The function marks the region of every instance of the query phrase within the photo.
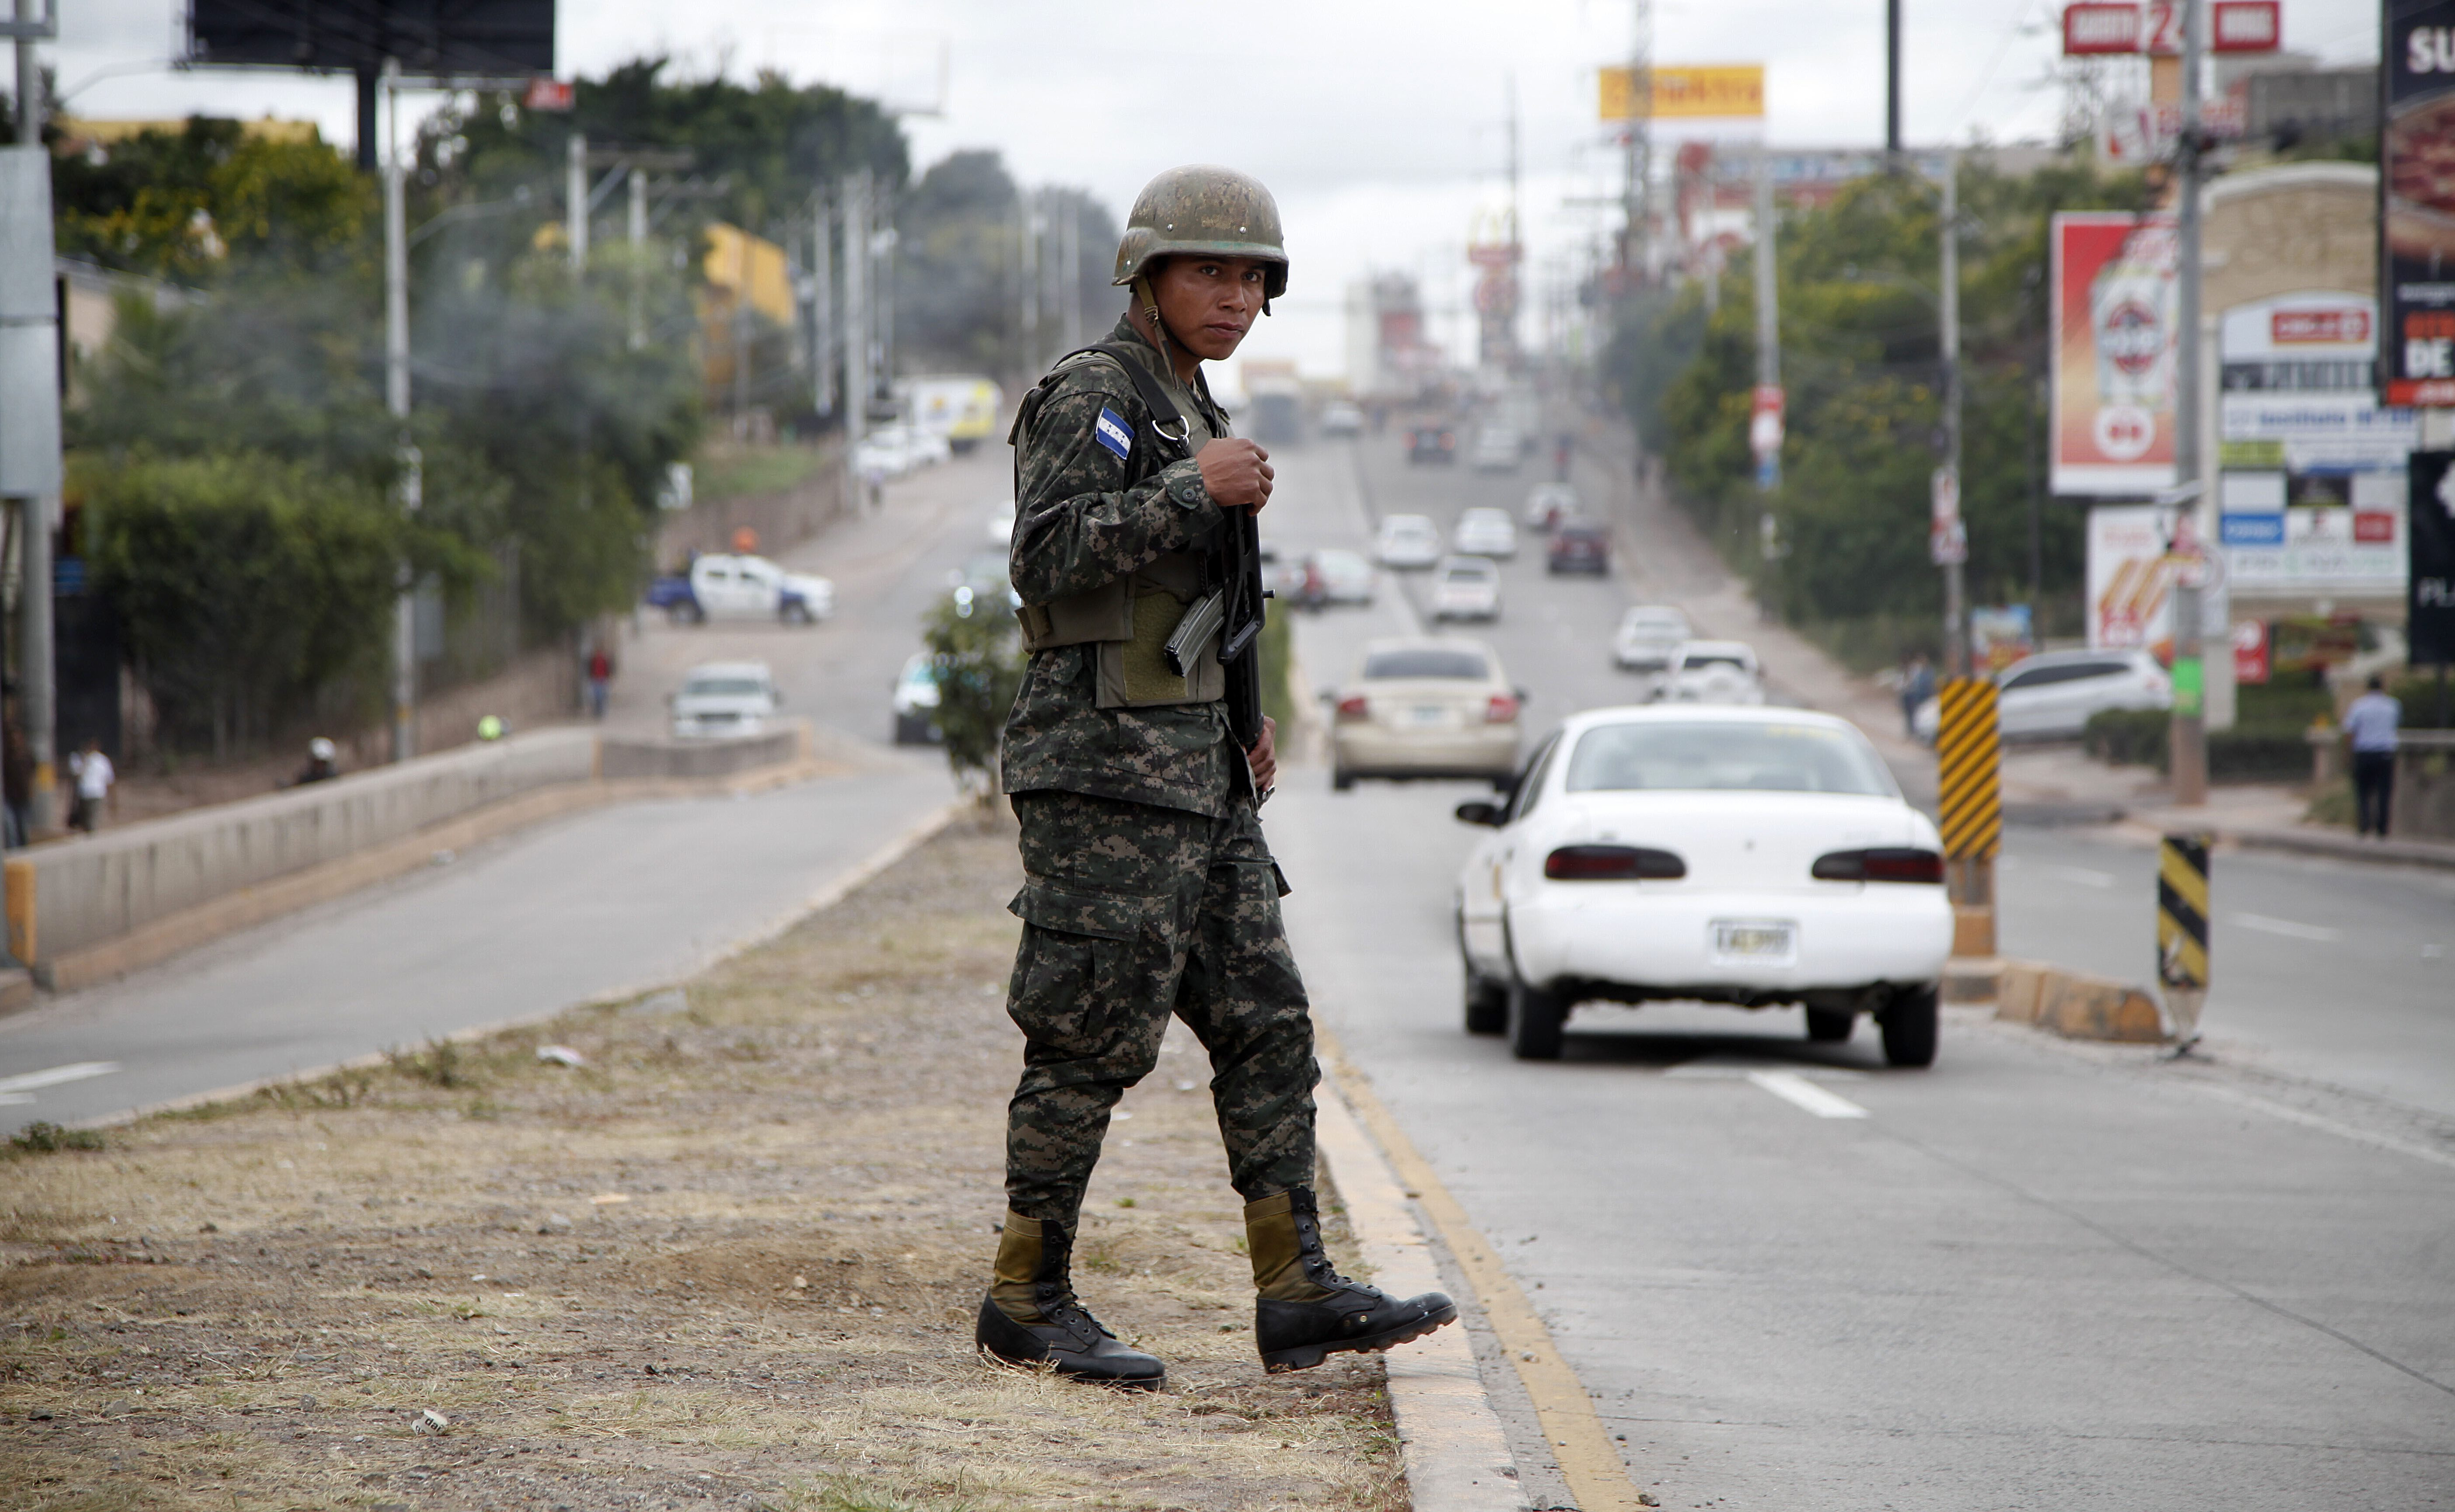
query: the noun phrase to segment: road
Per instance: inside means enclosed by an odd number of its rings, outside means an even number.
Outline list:
[[[419,874],[236,936],[120,981],[0,1021],[0,1128],[40,1119],[71,1124],[316,1068],[472,1028],[527,1018],[686,976],[732,942],[773,926],[953,796],[952,782],[935,748],[889,748],[888,688],[918,643],[920,615],[952,569],[978,551],[988,503],[1007,494],[1005,449],[996,447],[888,486],[885,507],[781,554],[788,564],[838,578],[840,615],[812,630],[758,622],[677,629],[651,615],[624,648],[608,726],[646,734],[661,726],[662,699],[692,662],[748,655],[770,661],[795,713],[812,716],[848,775],[750,796],[635,803],[594,811],[512,836]]]
[[[1471,834],[1447,817],[1471,784],[1370,785],[1335,796],[1319,767],[1289,772],[1266,818],[1292,884],[1288,923],[1319,1012],[1532,1298],[1622,1446],[1634,1480],[1671,1507],[2416,1507],[2455,1503],[2455,1029],[2440,946],[2455,937],[2455,889],[2392,870],[2221,857],[2210,1060],[2169,1067],[2142,1051],[2073,1046],[1956,1012],[1934,1070],[1888,1072],[1871,1040],[1811,1048],[1796,1013],[1681,1005],[1580,1010],[1562,1063],[1525,1063],[1461,1029],[1450,887]],[[2002,882],[2007,949],[2138,978],[2147,959],[2148,852],[2106,832],[2014,831]],[[1623,697],[1605,652],[1619,609],[1642,595],[1729,604],[1682,542],[1667,542],[1677,578],[1549,581],[1532,555],[1507,569],[1501,622],[1477,630],[1533,696],[1530,737],[1572,710]],[[1532,480],[1407,470],[1390,440],[1284,449],[1268,531],[1289,547],[1362,543],[1372,507],[1451,518],[1467,504],[1516,504]],[[1299,659],[1318,684],[1345,675],[1365,637],[1411,629],[1404,593],[1299,623]],[[1866,1116],[1821,1118],[1749,1073],[1792,1070]]]

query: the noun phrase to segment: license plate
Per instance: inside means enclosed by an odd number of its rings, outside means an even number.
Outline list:
[[[1785,961],[1796,956],[1796,925],[1786,921],[1715,921],[1713,925],[1714,953],[1718,957],[1757,962]]]
[[[1420,728],[1444,726],[1449,722],[1449,710],[1440,706],[1414,706],[1410,711],[1410,723],[1414,727]]]

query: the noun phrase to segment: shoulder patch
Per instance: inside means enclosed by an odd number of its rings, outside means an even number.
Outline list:
[[[1095,426],[1095,433],[1098,442],[1121,459],[1129,459],[1132,440],[1130,429],[1115,412],[1104,407],[1099,413]]]

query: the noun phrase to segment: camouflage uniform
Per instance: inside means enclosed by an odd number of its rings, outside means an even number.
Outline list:
[[[1105,676],[1100,658],[1116,648],[1079,642],[1035,651],[1004,733],[1003,777],[1020,822],[1026,884],[1009,907],[1025,922],[1009,988],[1008,1013],[1026,1037],[1025,1068],[1009,1107],[1007,1171],[1008,1204],[1017,1215],[1073,1225],[1115,1102],[1153,1067],[1169,1015],[1182,1018],[1210,1054],[1214,1096],[1234,1187],[1249,1200],[1310,1184],[1314,1168],[1312,1089],[1318,1079],[1308,1002],[1282,928],[1278,900],[1284,887],[1259,826],[1250,773],[1213,689],[1191,676],[1168,696],[1126,645],[1124,676]],[[1105,356],[1062,365],[1018,440],[1018,514],[1011,556],[1012,582],[1029,607],[1135,579],[1133,640],[1149,642],[1145,626],[1173,618],[1163,586],[1223,520],[1189,454],[1228,426],[1200,382],[1189,392],[1127,320],[1109,334],[1160,375],[1189,424],[1184,459],[1150,468],[1155,438],[1132,383]],[[1133,437],[1125,456],[1099,433],[1104,409]]]

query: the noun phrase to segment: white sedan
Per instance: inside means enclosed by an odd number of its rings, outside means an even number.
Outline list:
[[[1459,554],[1497,559],[1512,558],[1517,549],[1517,530],[1506,510],[1479,506],[1462,512],[1452,531],[1451,548]]]
[[[1669,668],[1654,696],[1663,701],[1720,705],[1749,705],[1765,703],[1760,665],[1751,645],[1735,641],[1685,640],[1672,653]]]
[[[1499,573],[1495,564],[1482,557],[1462,555],[1446,558],[1435,573],[1430,591],[1430,617],[1437,622],[1453,619],[1497,620],[1501,612]]]
[[[1572,716],[1535,755],[1508,802],[1460,804],[1460,820],[1488,827],[1462,872],[1455,896],[1469,1031],[1505,1034],[1518,1058],[1557,1058],[1569,1012],[1583,1001],[1701,1000],[1752,1008],[1803,1004],[1810,1039],[1844,1041],[1861,1011],[1877,1018],[1889,1064],[1924,1067],[1936,1055],[1940,978],[1955,931],[1936,826],[1906,801],[1865,736],[1844,719],[1793,709],[1654,706],[1593,710]]]
[[[1436,564],[1442,556],[1442,544],[1439,531],[1429,517],[1418,514],[1395,514],[1385,517],[1377,536],[1375,554],[1382,565],[1394,569],[1429,568]]]

